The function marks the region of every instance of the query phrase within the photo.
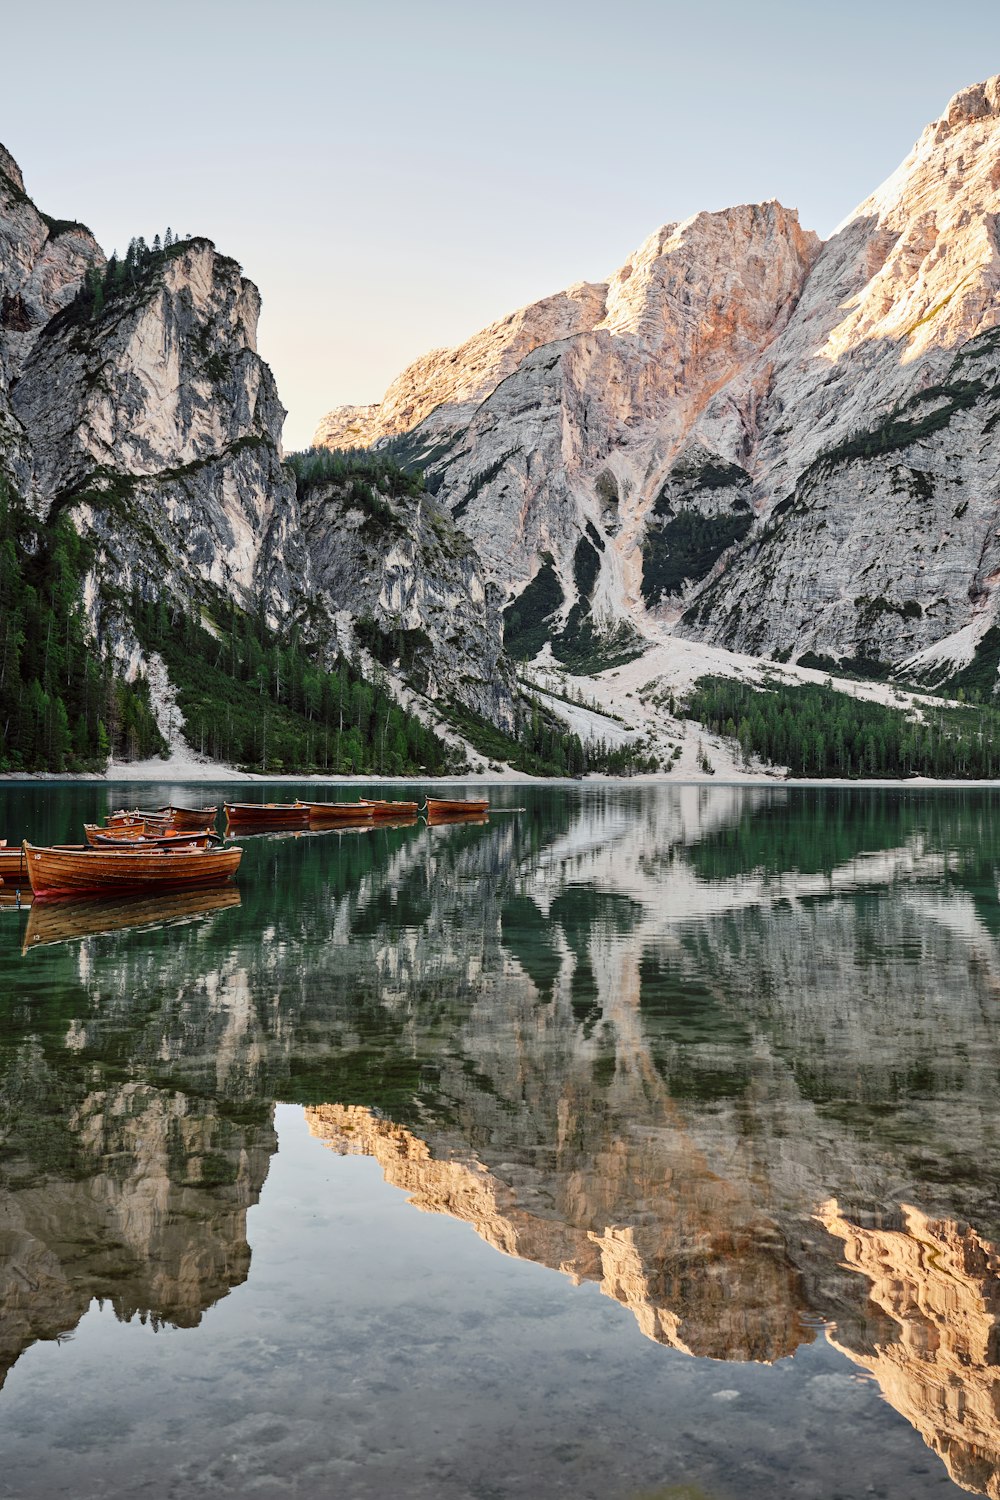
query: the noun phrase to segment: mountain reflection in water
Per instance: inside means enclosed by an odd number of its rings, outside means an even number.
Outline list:
[[[599,786],[509,790],[527,811],[474,826],[376,828],[367,834],[257,840],[243,858],[239,905],[183,913],[154,927],[45,935],[19,960],[23,918],[0,912],[4,972],[17,976],[1,1022],[0,1362],[5,1373],[30,1343],[69,1331],[96,1296],[119,1313],[187,1327],[250,1273],[245,1215],[260,1197],[274,1148],[274,1101],[304,1104],[310,1131],[338,1152],[372,1156],[417,1207],[465,1220],[496,1249],[601,1285],[655,1342],[711,1360],[776,1362],[823,1335],[868,1374],[967,1490],[1000,1497],[1000,1192],[997,1177],[1000,1053],[1000,915],[997,894],[1000,801],[991,794]],[[63,792],[68,823],[84,803],[77,789]]]

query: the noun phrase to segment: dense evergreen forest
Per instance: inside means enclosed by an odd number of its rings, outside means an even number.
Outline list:
[[[824,777],[904,777],[912,775],[965,779],[992,778],[1000,774],[1000,709],[927,705],[918,719],[903,710],[855,698],[823,685],[773,683],[766,691],[731,679],[705,676],[696,683],[686,705],[686,714],[720,735],[738,740],[744,754],[788,767],[793,775]]]
[[[0,771],[78,771],[103,768],[110,753],[119,759],[149,756],[165,748],[150,707],[148,684],[141,678],[130,686],[115,677],[112,664],[87,641],[86,624],[80,602],[80,583],[90,560],[89,548],[66,519],[48,528],[39,524],[12,494],[0,476]]]
[[[417,498],[425,492],[422,476],[419,472],[409,472],[381,453],[363,449],[334,449],[315,447],[286,455],[285,462],[295,475],[299,487],[317,483],[338,482],[348,484],[360,483],[395,498]]]
[[[213,606],[211,628],[190,613],[165,601],[133,600],[132,621],[144,649],[162,654],[183,716],[185,738],[197,750],[213,758],[260,771],[401,774],[420,772],[439,774],[448,768],[448,752],[442,741],[416,717],[399,707],[381,685],[365,680],[343,659],[328,671],[318,664],[294,628],[285,640],[269,629],[262,617],[248,615],[222,600]]]

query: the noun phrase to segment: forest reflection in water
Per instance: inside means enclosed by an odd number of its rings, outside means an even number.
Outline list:
[[[818,1343],[840,1352],[943,1461],[917,1473],[901,1427],[875,1476],[877,1494],[944,1494],[950,1486],[1000,1496],[1000,1197],[996,1172],[1000,1049],[1000,913],[997,898],[1000,798],[981,792],[594,786],[498,789],[493,801],[526,808],[474,826],[408,827],[248,840],[238,888],[225,903],[23,914],[0,911],[0,970],[7,976],[0,1037],[0,1367],[7,1373],[30,1346],[71,1332],[97,1297],[123,1318],[186,1329],[251,1276],[247,1210],[266,1215],[276,1100],[302,1105],[309,1132],[341,1158],[366,1157],[418,1207],[470,1224],[488,1246],[595,1287],[626,1309],[644,1336],[678,1354],[745,1365],[803,1358]],[[715,1493],[754,1493],[745,1432],[724,1402],[713,1410],[711,1454],[672,1470],[653,1441],[634,1459],[636,1485],[711,1480]],[[92,788],[5,791],[8,826],[48,819],[45,837],[67,838],[93,807]],[[784,1407],[785,1442],[813,1450],[825,1440]],[[863,1451],[875,1394],[849,1440]],[[852,1494],[849,1464],[837,1487],[815,1493]]]

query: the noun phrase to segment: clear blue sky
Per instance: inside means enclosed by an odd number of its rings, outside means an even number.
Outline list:
[[[285,446],[303,447],[324,410],[341,402],[374,400],[405,363],[434,345],[454,343],[515,307],[580,279],[601,280],[656,226],[699,210],[776,196],[824,236],[897,165],[923,127],[960,87],[1000,71],[1000,7],[984,0],[837,0],[825,5],[787,0],[677,4],[672,0],[509,0],[494,6],[451,0],[176,0],[157,6],[108,0],[51,0],[44,6],[4,9],[0,137],[21,163],[29,191],[46,212],[88,222],[106,249],[164,228],[209,234],[259,284],[265,301],[259,340],[289,411]]]

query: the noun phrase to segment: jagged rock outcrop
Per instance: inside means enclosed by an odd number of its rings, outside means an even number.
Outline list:
[[[21,170],[9,152],[0,144],[0,464],[25,493],[31,482],[31,451],[26,434],[10,408],[8,388],[20,369],[24,354],[48,319],[72,300],[87,269],[104,265],[104,255],[86,226],[53,219],[39,211],[26,192]]]
[[[503,318],[455,349],[434,350],[405,369],[376,406],[340,407],[323,418],[315,436],[316,445],[332,447],[367,447],[379,439],[404,435],[421,426],[421,445],[437,447],[450,443],[467,425],[479,404],[537,347],[592,328],[604,315],[608,286],[582,283]]]
[[[546,339],[541,305],[518,315],[543,335],[511,371],[505,362],[520,353],[490,330],[450,353],[439,352],[405,371],[378,407],[321,423],[316,441],[341,441],[386,442],[423,464],[508,594],[518,594],[552,554],[560,591],[545,597],[549,635],[557,635],[579,600],[597,621],[623,618],[652,638],[673,630],[750,653],[875,658],[941,674],[949,661],[968,661],[997,616],[1000,356],[996,215],[1000,209],[1000,80],[964,89],[925,131],[901,167],[822,246],[776,203],[705,214],[653,234],[587,309],[594,321],[571,331],[552,324]]]
[[[190,240],[172,249],[131,288],[117,293],[99,312],[86,303],[73,303],[45,325],[33,343],[12,394],[13,409],[32,441],[35,489],[43,501],[72,509],[77,526],[99,542],[94,577],[112,579],[118,592],[163,580],[181,595],[201,578],[247,607],[262,593],[273,618],[287,614],[307,564],[297,533],[294,482],[281,465],[280,432],[284,416],[271,373],[256,352],[257,290],[208,240]]]
[[[198,237],[141,250],[109,265],[87,229],[42,215],[27,195],[17,163],[0,147],[0,467],[42,522],[63,514],[93,543],[93,561],[82,592],[93,632],[130,676],[145,660],[130,623],[130,597],[172,598],[209,612],[218,598],[255,613],[261,607],[271,626],[306,621],[314,643],[323,649],[352,640],[351,622],[363,614],[423,631],[425,690],[433,697],[446,693],[509,730],[514,725],[513,674],[501,655],[497,596],[489,594],[470,545],[432,505],[391,539],[375,538],[366,550],[334,504],[312,503],[307,526],[300,515],[295,476],[283,461],[281,431],[285,414],[270,370],[256,351],[259,291],[210,240]]]
[[[993,417],[1000,392],[995,216],[1000,208],[996,155],[1000,134],[1000,86],[995,79],[957,94],[940,120],[930,125],[895,174],[853,213],[818,258],[793,319],[771,351],[770,388],[756,438],[743,461],[754,471],[754,506],[767,518],[729,567],[689,610],[685,626],[710,639],[758,652],[813,650],[901,661],[965,629],[965,639],[934,654],[966,659],[995,616],[997,495],[1000,449]],[[731,390],[707,412],[704,439],[731,452],[752,394],[748,384]]]
[[[360,645],[426,697],[437,702],[455,700],[512,734],[516,728],[514,705],[516,686],[512,667],[501,646],[500,592],[485,576],[475,548],[430,495],[395,497],[377,488],[333,480],[300,483],[300,525],[311,566],[311,589],[314,600],[325,608],[349,655]]]
[[[632,588],[620,544],[605,550],[605,540],[629,531],[641,502],[644,471],[662,469],[711,394],[772,339],[794,306],[819,244],[781,205],[767,202],[704,215],[657,230],[607,284],[585,285],[524,310],[456,350],[437,352],[403,374],[354,438],[390,438],[430,471],[439,493],[472,536],[495,577],[510,590],[532,575],[541,552],[555,555],[568,609],[579,597],[573,569],[575,550],[589,522],[604,555],[597,613],[613,617]],[[317,432],[317,441],[340,441],[343,425],[335,412]],[[421,422],[401,446],[399,435],[406,412]],[[632,454],[631,465],[621,468],[622,451]]]

